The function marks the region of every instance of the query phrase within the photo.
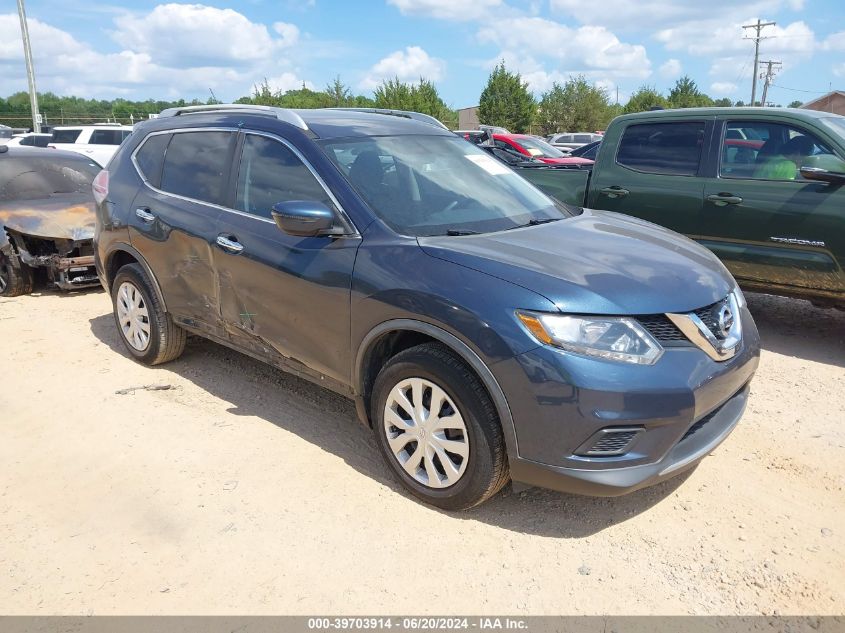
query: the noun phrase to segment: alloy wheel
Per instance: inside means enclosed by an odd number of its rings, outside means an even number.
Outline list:
[[[143,351],[148,347],[150,338],[150,320],[147,305],[141,292],[135,285],[129,282],[123,282],[119,288],[116,302],[118,322],[123,335],[128,343],[136,350]]]
[[[424,378],[407,378],[397,383],[389,393],[384,410],[383,425],[388,444],[394,457],[405,472],[420,484],[432,488],[445,488],[456,484],[466,472],[469,459],[469,438],[463,417],[454,402],[441,387]]]

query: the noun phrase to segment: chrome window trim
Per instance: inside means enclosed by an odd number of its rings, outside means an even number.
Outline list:
[[[360,233],[328,186],[301,152],[289,142],[275,134],[254,130],[245,130],[240,128],[220,127],[193,127],[189,128],[178,128],[149,132],[133,151],[130,158],[136,172],[146,187],[159,194],[242,216],[270,224],[275,225],[273,220],[221,205],[165,191],[152,185],[141,169],[137,161],[137,154],[151,137],[160,135],[193,132],[222,132],[252,134],[267,137],[280,142],[293,152],[306,167],[324,190],[337,208],[340,219],[349,233],[331,237],[360,237]],[[240,155],[236,158],[240,162]]]

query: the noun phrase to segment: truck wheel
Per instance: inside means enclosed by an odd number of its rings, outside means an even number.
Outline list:
[[[7,297],[13,297],[31,293],[33,286],[33,280],[32,271],[30,267],[20,262],[17,256],[0,253],[0,296]]]
[[[115,320],[121,338],[127,350],[136,360],[149,365],[155,365],[171,361],[179,357],[184,351],[186,340],[186,331],[174,324],[169,314],[164,311],[147,275],[139,264],[129,264],[120,268],[112,284],[112,297]]]
[[[479,504],[496,494],[509,479],[504,438],[496,410],[486,390],[476,375],[449,349],[437,342],[413,347],[396,355],[381,370],[375,382],[372,400],[372,414],[377,442],[387,463],[411,493],[428,503],[447,510],[464,510]]]

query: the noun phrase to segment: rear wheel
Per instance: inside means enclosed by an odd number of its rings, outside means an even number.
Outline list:
[[[386,461],[411,493],[430,504],[449,510],[463,510],[479,504],[496,494],[509,479],[504,439],[495,407],[480,380],[455,354],[441,344],[429,343],[405,350],[390,360],[380,372],[374,385],[372,401],[373,418],[377,442]]]
[[[33,280],[32,269],[28,266],[20,261],[17,256],[0,253],[0,296],[9,297],[13,297],[31,293],[33,285]]]
[[[121,338],[127,350],[136,360],[149,365],[156,365],[176,359],[183,353],[186,341],[186,331],[174,324],[169,314],[165,312],[144,269],[139,264],[128,264],[119,269],[112,285],[112,296],[115,321]]]

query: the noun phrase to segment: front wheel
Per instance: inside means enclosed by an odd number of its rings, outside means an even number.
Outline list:
[[[479,504],[496,494],[508,482],[509,475],[504,439],[496,410],[486,390],[476,375],[449,349],[437,342],[410,348],[393,357],[378,374],[373,390],[372,405],[374,428],[378,444],[386,461],[410,492],[426,502],[447,510],[463,510]]]
[[[0,296],[7,297],[14,297],[31,293],[33,286],[33,280],[32,269],[28,266],[20,261],[15,255],[8,255],[4,253],[0,253]]]

